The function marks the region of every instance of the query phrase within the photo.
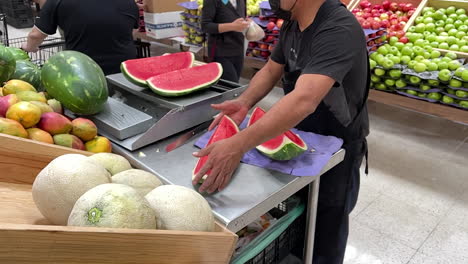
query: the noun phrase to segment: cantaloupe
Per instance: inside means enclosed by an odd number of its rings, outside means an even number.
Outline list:
[[[99,153],[91,156],[88,158],[90,159],[105,167],[111,174],[112,175],[114,175],[120,172],[127,170],[132,169],[132,168],[128,160],[121,156],[116,154],[110,153]]]
[[[119,173],[113,176],[112,177],[112,183],[124,184],[133,188],[143,197],[148,193],[157,187],[162,185],[162,182],[153,174],[143,170],[135,169],[131,169]]]
[[[55,159],[44,168],[37,176],[33,184],[32,189],[33,199],[37,207],[44,217],[49,220],[52,224],[61,225],[66,225],[71,211],[78,198],[92,188],[101,184],[110,183],[111,180],[109,172],[103,167],[90,161],[86,156],[77,154],[66,154]]]
[[[157,229],[170,230],[193,231],[213,231],[215,224],[212,210],[207,201],[197,192],[191,189],[185,187],[174,185],[165,185],[158,187],[145,196],[146,199],[155,212],[157,223]]]
[[[156,220],[154,212],[146,200],[138,194],[136,190],[131,187],[121,184],[102,184],[88,191],[79,198],[73,208],[69,217],[68,222],[69,226],[105,227],[110,228],[152,229],[156,229]]]

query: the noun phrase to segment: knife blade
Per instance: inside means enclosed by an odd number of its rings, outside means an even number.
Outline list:
[[[187,141],[197,134],[203,131],[207,128],[209,127],[213,120],[209,120],[199,125],[193,129],[187,132],[180,136],[174,141],[168,145],[166,147],[166,152],[170,152],[186,143]]]

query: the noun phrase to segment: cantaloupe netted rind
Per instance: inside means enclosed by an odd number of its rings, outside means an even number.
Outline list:
[[[151,191],[157,187],[162,185],[162,182],[158,179],[156,175],[143,170],[135,169],[131,169],[119,173],[112,176],[112,183],[124,184],[133,188],[143,197]]]
[[[68,220],[69,215],[76,201],[86,192],[96,186],[101,184],[110,183],[111,180],[109,172],[103,167],[90,161],[86,156],[77,154],[66,154],[55,159],[44,168],[37,176],[32,187],[32,194],[34,202],[41,213],[45,217],[53,224],[60,225],[66,225]]]
[[[134,188],[121,184],[110,183],[100,185],[88,191],[78,199],[69,217],[68,222],[69,226],[103,227],[110,228],[150,229],[156,229],[156,224],[155,213],[147,202]]]
[[[204,231],[206,232],[213,231],[215,226],[214,217],[212,213],[212,210],[207,201],[200,194],[193,190],[185,187],[174,185],[164,185],[159,187],[158,187],[145,196],[146,199],[155,212],[157,221],[157,228],[165,230],[198,231]]]
[[[103,166],[113,175],[126,170],[132,169],[131,165],[128,161],[128,160],[121,156],[116,154],[110,153],[98,153],[89,157],[89,159]]]

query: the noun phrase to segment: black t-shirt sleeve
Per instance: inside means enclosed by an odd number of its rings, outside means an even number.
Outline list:
[[[279,64],[284,65],[286,64],[286,58],[285,58],[283,49],[282,40],[280,39],[277,43],[271,54],[270,59],[275,62]]]
[[[35,25],[39,30],[48,35],[52,35],[56,33],[58,25],[57,17],[57,12],[59,4],[59,0],[47,0],[43,7],[42,8],[40,14],[40,18],[36,20]]]
[[[334,27],[323,31],[315,36],[315,40],[313,45],[309,47],[310,49],[310,62],[305,67],[302,72],[302,74],[318,74],[327,76],[335,80],[337,84],[341,85],[344,78],[351,69],[353,65],[356,52],[362,48],[357,46],[360,43],[356,41],[350,41],[353,37],[350,32],[350,31],[343,27]]]
[[[140,14],[139,9],[136,3],[135,2],[132,6],[132,10],[134,11],[131,11],[135,14],[135,18],[136,18],[135,22],[133,26],[134,29],[138,29],[139,27],[139,22]]]

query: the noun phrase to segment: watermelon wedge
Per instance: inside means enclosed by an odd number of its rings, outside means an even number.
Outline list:
[[[157,94],[164,96],[172,97],[185,95],[208,87],[217,82],[221,77],[223,70],[221,64],[214,62],[200,66],[178,70],[152,77],[147,80],[147,82],[151,90]]]
[[[291,131],[288,131],[256,147],[259,152],[269,157],[274,160],[285,161],[290,160],[298,156],[303,153],[307,150],[307,146],[305,142],[297,135]],[[262,109],[258,107],[254,109],[254,110],[248,123],[248,127],[253,124],[261,118],[266,112]]]
[[[233,136],[239,132],[239,129],[236,123],[230,118],[224,115],[219,124],[210,138],[207,144],[207,146],[215,142],[232,137]],[[192,181],[193,180],[195,176],[201,169],[207,161],[208,157],[203,157],[198,160],[198,161],[193,171],[192,177]],[[204,176],[201,181],[202,183],[210,172],[211,171],[208,171],[207,175]]]
[[[145,86],[148,84],[146,82],[149,78],[172,71],[184,69],[192,67],[195,59],[193,53],[189,52],[180,52],[178,53],[168,54],[163,56],[151,57],[139,59],[128,60],[121,63],[121,70],[125,77],[130,81],[138,85]]]

